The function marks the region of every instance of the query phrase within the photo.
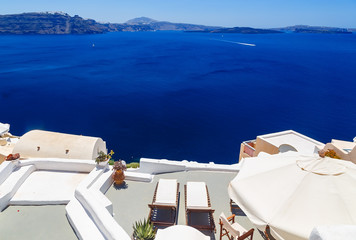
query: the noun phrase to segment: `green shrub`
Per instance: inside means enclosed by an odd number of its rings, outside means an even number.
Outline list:
[[[139,168],[139,162],[132,162],[128,164],[125,166],[128,168]]]
[[[153,224],[151,223],[149,219],[144,219],[143,222],[141,220],[137,222],[133,225],[134,232],[133,233],[133,239],[136,240],[153,240],[155,239],[156,231],[154,228]]]
[[[102,151],[99,152],[97,158],[96,156],[95,162],[99,164],[99,162],[103,162],[107,160],[110,160],[111,159],[113,154],[114,154],[113,150],[112,150],[107,154],[106,154]]]

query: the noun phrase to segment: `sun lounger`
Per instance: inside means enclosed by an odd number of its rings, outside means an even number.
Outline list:
[[[187,225],[189,225],[198,229],[216,231],[215,226],[213,215],[214,211],[211,207],[210,199],[207,186],[206,186],[205,182],[187,182],[184,188],[185,190],[185,201],[186,217],[186,221]],[[192,215],[196,215],[196,220],[202,220],[202,215],[207,224],[202,224],[202,222],[192,220]],[[197,217],[199,214],[199,218]]]
[[[167,226],[176,224],[176,215],[178,203],[179,189],[179,184],[176,179],[160,179],[156,186],[155,192],[154,194],[152,203],[147,205],[150,207],[149,220],[155,225],[160,225]],[[169,211],[169,218],[163,218],[160,214],[164,216],[164,212],[166,212]]]

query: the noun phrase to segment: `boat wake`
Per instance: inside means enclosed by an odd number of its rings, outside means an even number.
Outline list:
[[[215,39],[213,39],[213,40],[225,42],[237,44],[247,46],[253,46],[253,47],[257,45],[255,44],[248,43],[238,42],[225,40]]]

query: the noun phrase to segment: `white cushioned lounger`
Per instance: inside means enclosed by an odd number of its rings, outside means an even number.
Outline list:
[[[214,211],[211,207],[209,192],[205,182],[188,182],[185,186],[185,200],[186,218],[186,224],[199,229],[215,230],[215,225],[213,215]],[[206,213],[208,220],[209,225],[197,224],[193,224],[192,217],[192,213]]]
[[[151,222],[155,225],[174,225],[176,222],[176,215],[178,203],[179,189],[179,184],[176,179],[160,179],[157,183],[155,191],[153,198],[152,203],[148,205],[150,209],[149,218]],[[158,217],[160,209],[162,211],[166,210],[170,210],[170,216],[168,220],[160,220]]]

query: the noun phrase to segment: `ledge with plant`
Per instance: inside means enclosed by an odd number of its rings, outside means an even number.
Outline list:
[[[110,153],[106,154],[102,151],[99,152],[98,155],[95,160],[96,163],[101,166],[106,166],[110,159],[111,159],[113,154],[114,154],[113,150],[111,150]]]

